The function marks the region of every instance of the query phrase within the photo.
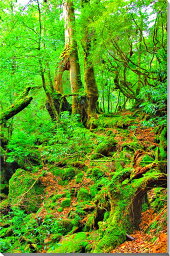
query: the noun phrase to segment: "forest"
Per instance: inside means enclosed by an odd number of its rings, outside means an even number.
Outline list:
[[[1,84],[0,99],[1,113],[0,117],[1,157],[0,247],[2,253],[167,253],[167,9],[168,5],[166,0],[5,0],[0,2],[1,35],[0,40],[0,78]]]

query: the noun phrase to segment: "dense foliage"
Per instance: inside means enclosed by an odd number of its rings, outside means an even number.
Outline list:
[[[5,0],[0,3],[1,36],[0,40],[1,50],[0,55],[1,107],[2,113],[0,117],[1,127],[1,151],[2,169],[1,182],[2,188],[0,210],[2,211],[0,232],[2,252],[19,253],[39,252],[58,253],[91,252],[95,253],[110,252],[127,239],[129,232],[140,229],[149,236],[150,242],[146,252],[166,252],[165,245],[161,249],[154,246],[161,236],[166,234],[166,194],[167,104],[167,1],[133,0],[80,0],[45,0],[21,1]],[[147,216],[148,212],[152,215],[146,224],[141,216]]]

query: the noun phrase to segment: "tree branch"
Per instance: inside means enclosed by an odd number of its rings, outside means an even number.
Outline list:
[[[0,123],[4,123],[5,122],[20,112],[24,109],[29,105],[33,98],[32,97],[28,97],[27,95],[27,97],[20,99],[15,105],[11,105],[4,113],[3,112],[0,118]]]

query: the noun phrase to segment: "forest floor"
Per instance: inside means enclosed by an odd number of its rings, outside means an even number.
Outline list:
[[[142,213],[142,220],[140,226],[140,230],[137,230],[130,234],[134,239],[133,241],[126,241],[120,245],[110,252],[111,253],[167,253],[167,231],[166,222],[164,228],[164,230],[163,228],[156,239],[154,236],[155,229],[150,230],[150,234],[146,233],[146,231],[149,227],[155,220],[160,220],[158,221],[163,222],[166,220],[162,219],[161,221],[161,217],[164,211],[168,210],[165,206],[160,213],[158,214],[154,214],[153,209],[146,210],[146,211]],[[154,242],[153,239],[154,238]]]
[[[162,212],[155,213],[153,209],[149,209],[143,212],[140,225],[140,229],[134,231],[131,235],[134,239],[133,241],[126,241],[118,246],[113,250],[109,253],[167,253],[167,227],[164,216],[162,217],[164,212],[168,210],[166,204],[161,211]],[[119,143],[119,151],[124,143],[133,143],[135,136],[139,143],[146,148],[149,146],[159,146],[155,141],[155,134],[153,128],[143,128],[140,124],[140,120],[134,120],[137,122],[139,121],[138,126],[134,131],[130,131],[129,135],[125,137],[118,130],[114,128],[105,128],[104,131],[95,131],[96,134],[105,136],[108,131],[110,131],[116,134],[115,138]],[[66,190],[76,189],[77,190],[83,187],[87,188],[94,183],[86,174],[81,183],[76,183],[75,179],[71,180],[68,185],[64,186],[58,184],[58,182],[53,174],[49,172],[47,175],[41,178],[41,181],[46,188],[45,194],[49,197],[54,194],[55,190],[59,191],[58,194],[64,194]],[[113,163],[108,159],[106,162],[101,160],[87,160],[83,163],[89,168],[90,168],[93,161],[93,166],[97,167],[102,165],[104,169],[109,170],[113,169]],[[76,196],[72,197],[72,201],[71,206],[64,209],[62,213],[56,212],[52,214],[56,218],[61,218],[67,220],[70,211],[74,209],[78,203]],[[163,227],[156,237],[154,236],[155,228],[149,230],[149,233],[146,232],[154,221],[159,221]],[[36,217],[40,217],[44,218],[47,213],[44,207]],[[94,207],[94,205],[88,204],[85,206],[86,210]],[[151,200],[154,195],[152,195],[153,191],[150,191],[148,195]],[[132,112],[127,111],[122,114],[125,115],[132,115]],[[81,220],[82,224],[86,223],[87,217]],[[45,241],[45,243],[50,243],[50,238],[49,236]],[[61,203],[65,198],[60,198],[57,203]],[[136,166],[136,171],[140,172],[139,166]],[[105,173],[109,178],[109,172],[106,171]],[[45,253],[47,252],[44,248],[41,252]],[[139,156],[136,152],[136,158],[140,157],[140,153]]]
[[[91,252],[95,247],[98,242],[97,238],[101,233],[98,223],[106,223],[108,217],[100,216],[97,212],[97,200],[101,200],[101,205],[98,209],[110,214],[111,210],[105,210],[110,199],[105,201],[110,192],[107,185],[111,182],[115,175],[123,170],[130,169],[132,174],[136,176],[138,181],[140,177],[152,168],[153,155],[158,151],[154,150],[159,147],[159,141],[156,137],[154,128],[150,127],[144,127],[141,123],[141,117],[133,117],[133,113],[129,111],[124,111],[119,114],[122,118],[117,117],[117,123],[112,123],[115,118],[104,117],[104,124],[102,119],[101,124],[105,126],[96,129],[92,129],[91,134],[95,136],[90,137],[93,148],[90,152],[78,159],[71,158],[66,160],[55,162],[55,164],[46,164],[40,169],[32,174],[33,181],[38,179],[40,185],[45,189],[41,195],[41,202],[36,212],[28,213],[30,225],[30,231],[29,236],[32,232],[32,218],[43,225],[48,217],[52,221],[60,221],[62,225],[68,225],[68,231],[61,234],[57,231],[53,231],[43,230],[43,236],[41,228],[37,235],[30,238],[29,242],[23,239],[20,244],[14,246],[13,252],[32,252],[46,253],[57,252],[61,253],[78,252],[82,252],[82,245],[81,236],[87,235],[85,243],[91,248],[84,252]],[[166,201],[167,188],[159,187],[158,190],[150,189],[147,193],[147,203],[142,210],[142,216],[139,228],[134,230],[130,235],[135,240],[122,242],[117,246],[112,246],[109,253],[167,253],[167,225],[166,214],[167,210]],[[97,158],[93,158],[96,153],[96,147],[101,149],[106,146],[102,144],[106,138],[105,144],[112,136],[116,142],[116,147],[101,157]],[[80,241],[78,247],[72,249],[72,240],[76,235],[80,235]],[[75,168],[76,172],[72,177],[67,176],[64,178],[63,174]],[[19,250],[23,242],[23,246],[28,246],[28,251]],[[144,157],[150,160],[149,165],[144,162]],[[72,224],[75,218],[79,219],[76,224]],[[22,208],[28,207],[23,201]],[[37,241],[40,235],[42,236],[41,242]],[[58,243],[61,247],[61,252],[59,247],[55,247]],[[34,245],[38,242],[40,243],[38,247]],[[102,148],[97,146],[101,144]],[[131,183],[131,187],[135,183]],[[80,195],[80,192],[85,194]],[[10,236],[9,239],[14,239]],[[50,229],[52,227],[48,224]],[[39,223],[37,229],[39,228]]]

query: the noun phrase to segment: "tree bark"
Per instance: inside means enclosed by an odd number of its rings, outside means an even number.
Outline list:
[[[55,83],[54,87],[57,92],[62,94],[63,92],[62,77],[65,70],[69,70],[70,68],[69,59],[69,55],[70,55],[68,46],[66,46],[60,57],[61,60],[60,61],[57,68],[55,76]]]
[[[70,74],[70,80],[71,90],[72,94],[77,94],[82,85],[81,82],[80,68],[79,64],[78,57],[77,43],[75,37],[75,17],[73,3],[71,0],[65,0],[63,6],[63,10],[65,21],[65,48],[61,56],[61,60],[58,66],[55,79],[55,88],[59,93],[63,93],[62,78],[63,73],[65,70],[69,70]],[[74,95],[73,97],[72,95],[72,112],[73,114],[78,113],[78,96]]]
[[[65,42],[69,47],[70,53],[69,60],[70,76],[70,80],[71,90],[73,94],[79,92],[79,90],[81,87],[81,83],[80,68],[78,58],[77,43],[75,37],[75,17],[73,3],[71,0],[65,0],[64,4],[65,20]],[[73,96],[72,99],[72,112],[73,114],[78,113],[78,103],[77,96]]]
[[[87,96],[88,102],[88,110],[87,108],[88,117],[89,121],[91,117],[95,117],[96,115],[97,106],[98,96],[98,90],[95,78],[93,62],[92,62],[90,54],[92,47],[92,41],[93,31],[90,31],[88,27],[86,26],[84,33],[84,39],[82,40],[82,44],[84,51],[84,72],[85,88]],[[83,0],[82,2],[82,6],[84,7],[87,5],[85,4],[90,4],[90,1],[88,0]],[[87,22],[88,24],[89,20],[87,17]]]

